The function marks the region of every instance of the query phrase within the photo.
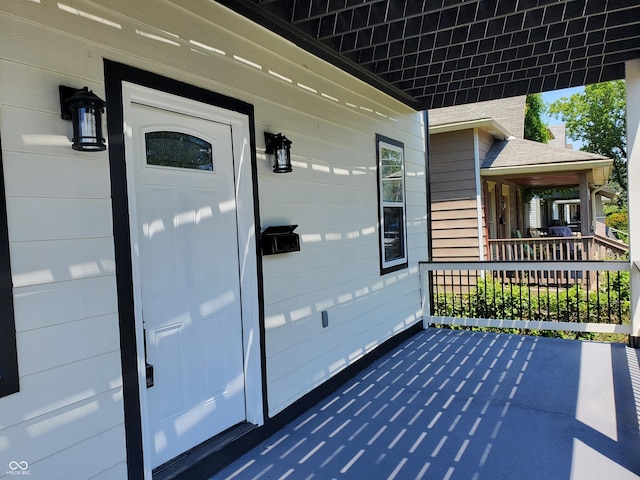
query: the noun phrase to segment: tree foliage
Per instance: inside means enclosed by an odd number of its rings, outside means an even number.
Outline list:
[[[623,194],[621,198],[626,199],[627,184],[626,117],[625,82],[622,80],[608,82],[586,86],[583,93],[575,93],[568,98],[563,97],[549,105],[550,114],[561,119],[565,122],[568,136],[583,143],[581,150],[602,155],[614,159],[614,164],[611,176],[611,180],[621,188]]]
[[[542,120],[542,116],[545,110],[545,105],[540,93],[528,95],[526,99],[525,108],[524,133],[524,138],[526,139],[543,143],[548,143],[550,136],[547,127]]]

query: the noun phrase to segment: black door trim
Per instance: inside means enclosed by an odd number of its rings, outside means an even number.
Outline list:
[[[131,248],[124,138],[122,82],[129,82],[167,93],[180,96],[246,115],[249,120],[251,151],[251,164],[253,179],[253,194],[255,222],[255,238],[259,239],[259,228],[260,224],[258,198],[254,107],[246,102],[133,67],[105,59],[104,67],[107,108],[108,141],[113,219],[117,290],[124,405],[126,449],[128,478],[144,478],[142,431],[138,377]],[[256,242],[261,366],[262,374],[262,396],[264,416],[268,411],[267,406],[263,278],[261,257],[258,242]]]
[[[15,323],[13,293],[13,285],[11,269],[7,211],[5,187],[3,168],[2,149],[0,143],[0,397],[9,395],[19,391],[19,377]]]

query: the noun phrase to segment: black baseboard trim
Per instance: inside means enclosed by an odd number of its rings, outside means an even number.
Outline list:
[[[196,449],[190,454],[172,464],[171,475],[168,470],[153,476],[154,480],[182,480],[207,479],[271,436],[331,394],[374,362],[394,349],[405,341],[424,329],[422,322],[418,322],[384,342],[372,351],[301,398],[272,418],[267,418],[263,426],[250,429],[242,433],[239,437],[206,455],[200,450]]]

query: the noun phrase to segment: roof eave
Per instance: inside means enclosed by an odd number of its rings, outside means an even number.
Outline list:
[[[608,179],[612,168],[613,160],[609,159],[603,159],[599,160],[583,161],[560,163],[552,163],[532,165],[527,165],[496,167],[485,167],[480,169],[480,176],[507,176],[550,173],[585,171],[589,171],[592,175],[592,182],[596,185],[604,185]]]
[[[428,127],[430,135],[477,128],[481,129],[486,131],[497,139],[502,140],[506,140],[513,135],[498,121],[492,118],[482,118],[479,119],[442,124]]]

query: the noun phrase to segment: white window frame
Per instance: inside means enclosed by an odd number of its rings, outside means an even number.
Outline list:
[[[381,135],[376,134],[376,152],[378,179],[378,222],[380,257],[380,270],[382,275],[408,267],[407,234],[406,209],[406,192],[404,144],[400,142]],[[384,193],[383,162],[388,151],[399,154],[401,163],[399,175],[400,179],[400,187],[395,191],[401,193],[401,200],[384,199]],[[385,209],[401,209],[401,222],[392,224],[385,215]],[[394,255],[395,251],[399,252]]]

